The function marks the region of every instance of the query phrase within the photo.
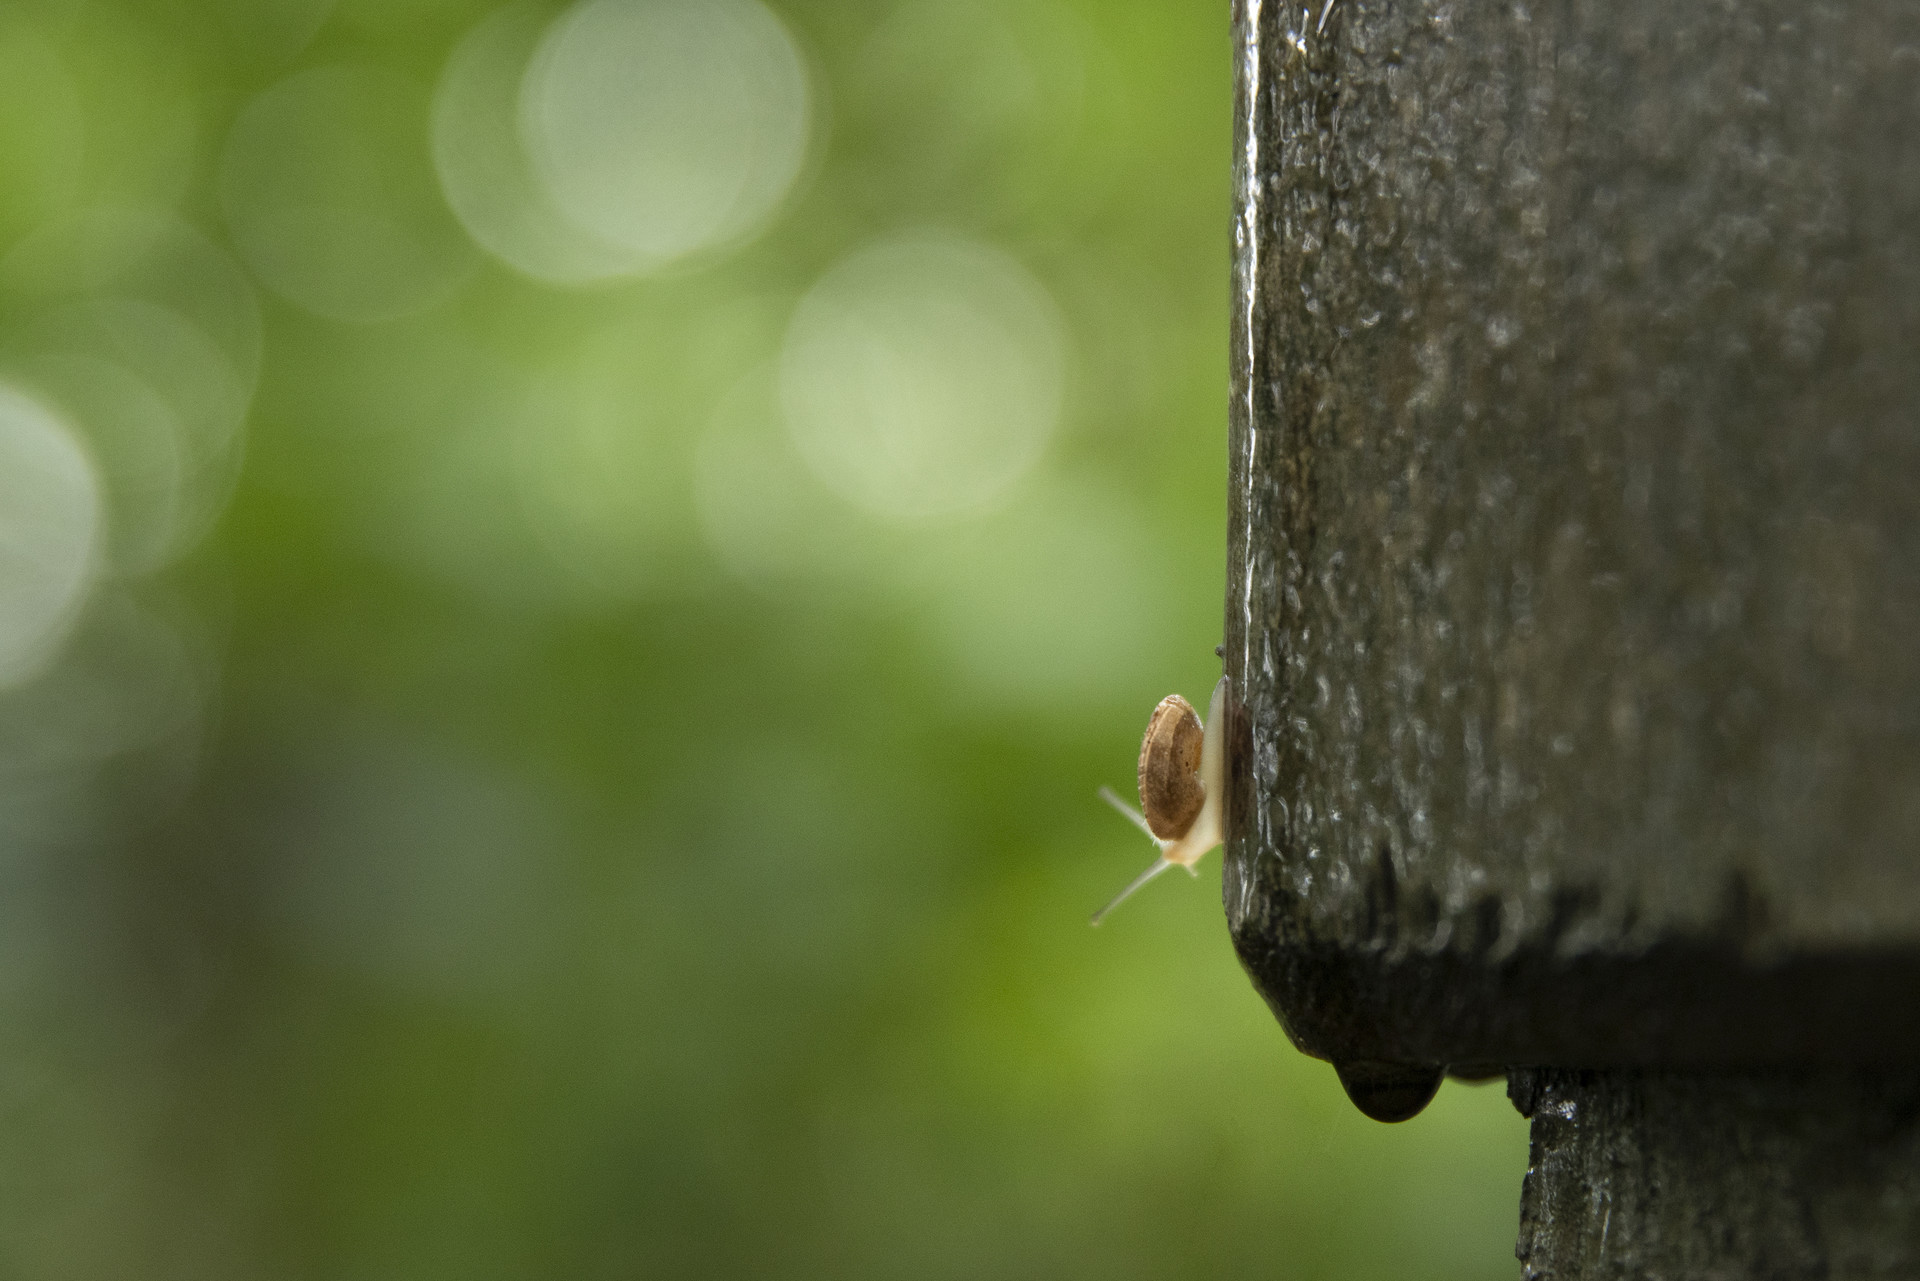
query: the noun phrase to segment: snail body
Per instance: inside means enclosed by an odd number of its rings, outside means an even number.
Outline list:
[[[1154,709],[1143,741],[1137,774],[1142,806],[1138,812],[1110,790],[1102,787],[1100,795],[1148,835],[1161,852],[1158,859],[1091,919],[1097,926],[1109,911],[1168,868],[1181,865],[1192,873],[1200,858],[1223,841],[1225,821],[1225,706],[1227,679],[1223,676],[1214,689],[1204,725],[1184,698],[1171,694]]]

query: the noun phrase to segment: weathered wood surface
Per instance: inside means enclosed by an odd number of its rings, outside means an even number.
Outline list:
[[[1527,1278],[1585,1278],[1608,1281],[1672,1278],[1676,1281],[1837,1281],[1842,1278],[1908,1278],[1915,1275],[1920,1245],[1920,1074],[1878,1075],[1845,1070],[1774,1076],[1546,1071],[1516,1073],[1511,1093],[1534,1122],[1517,1252]]]
[[[1535,1129],[1519,1252],[1531,1277],[1887,1277],[1920,1275],[1920,497],[1920,1],[1316,0],[1311,9],[1240,0],[1227,668],[1236,695],[1224,899],[1232,939],[1250,975],[1301,1049],[1336,1062],[1355,1102],[1385,1120],[1417,1113],[1443,1069],[1509,1078]]]
[[[1920,4],[1898,0],[1727,3],[1338,0],[1325,13],[1241,0],[1228,663],[1239,701],[1225,900],[1232,937],[1250,973],[1303,1049],[1330,1059],[1391,1064],[1756,1067],[1804,1063],[1920,1063]]]

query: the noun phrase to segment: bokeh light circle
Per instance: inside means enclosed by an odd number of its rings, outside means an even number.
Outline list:
[[[93,443],[102,472],[111,478],[121,472],[122,450],[134,442],[137,454],[168,457],[165,503],[156,495],[142,507],[166,518],[149,523],[122,511],[116,523],[114,564],[130,569],[159,567],[196,546],[217,521],[236,482],[243,452],[242,430],[250,399],[246,381],[211,336],[174,309],[142,299],[107,296],[79,300],[51,310],[26,327],[21,346],[33,354],[21,368],[71,414]],[[115,425],[129,418],[164,425],[165,447],[147,444],[150,432]],[[129,556],[134,541],[150,544],[140,553]],[[103,381],[86,371],[109,367]],[[157,479],[163,473],[147,468],[146,474]]]
[[[520,138],[520,91],[528,64],[552,17],[552,5],[529,0],[502,8],[473,29],[456,48],[436,87],[433,108],[433,157],[443,191],[460,222],[479,245],[525,275],[553,284],[579,284],[629,275],[648,263],[645,257],[606,242],[571,223],[561,214],[536,174]]]
[[[110,520],[102,540],[103,560],[120,574],[144,574],[165,566],[182,550],[188,476],[191,466],[184,429],[176,410],[151,383],[118,362],[91,355],[60,353],[34,356],[19,362],[13,372],[44,403],[57,406],[89,446]]]
[[[236,244],[247,263],[270,288],[298,305],[328,318],[374,323],[419,311],[442,299],[463,280],[473,264],[471,251],[436,189],[426,148],[427,96],[401,75],[372,66],[338,65],[303,71],[267,89],[242,111],[227,141],[220,168],[220,199]]]
[[[663,265],[692,253],[740,238],[764,220],[790,188],[802,165],[810,126],[810,88],[800,54],[781,22],[755,0],[586,0],[552,23],[527,68],[520,105],[521,132],[535,170],[561,215],[582,230],[633,255],[639,266]]]
[[[108,206],[90,208],[42,227],[0,260],[0,305],[9,316],[105,295],[155,303],[181,315],[218,347],[250,398],[258,375],[262,348],[262,323],[257,297],[242,268],[206,236],[168,212]]]
[[[1036,461],[1057,426],[1062,402],[1067,347],[1060,315],[1046,290],[1014,260],[991,246],[947,234],[923,233],[887,241],[861,251],[831,269],[798,305],[781,352],[780,393],[786,425],[803,460],[825,484],[871,514],[902,520],[933,518],[983,506],[1001,497]]]
[[[35,399],[0,384],[0,689],[32,675],[58,642],[84,598],[91,579],[101,515],[99,485],[87,453],[55,413]]]
[[[232,448],[244,421],[250,398],[249,382],[205,331],[174,309],[143,299],[105,295],[70,303],[49,313],[31,328],[35,346],[63,346],[77,352],[97,352],[135,372],[159,392],[180,419],[190,454],[198,461],[222,456]]]
[[[0,368],[64,416],[88,447],[110,516],[102,543],[102,560],[118,573],[144,573],[172,563],[202,540],[224,509],[236,482],[244,449],[244,429],[261,359],[261,323],[255,294],[238,265],[190,227],[166,213],[96,207],[42,229],[0,260],[0,327],[6,337]]]

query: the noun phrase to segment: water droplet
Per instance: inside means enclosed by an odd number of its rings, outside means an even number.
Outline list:
[[[1352,1060],[1334,1063],[1336,1072],[1351,1101],[1365,1115],[1377,1121],[1390,1123],[1408,1120],[1424,1109],[1438,1090],[1444,1071],[1438,1066],[1366,1060]]]

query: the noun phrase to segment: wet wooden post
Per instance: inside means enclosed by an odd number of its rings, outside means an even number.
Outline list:
[[[1250,975],[1300,1048],[1333,1062],[1361,1108],[1385,1120],[1416,1113],[1443,1073],[1498,1075],[1535,1124],[1518,1251],[1530,1277],[1920,1275],[1920,3],[1886,0],[1674,4],[1669,0],[1314,0],[1311,8],[1238,0],[1232,508],[1226,658],[1236,697],[1225,907],[1234,943]]]

